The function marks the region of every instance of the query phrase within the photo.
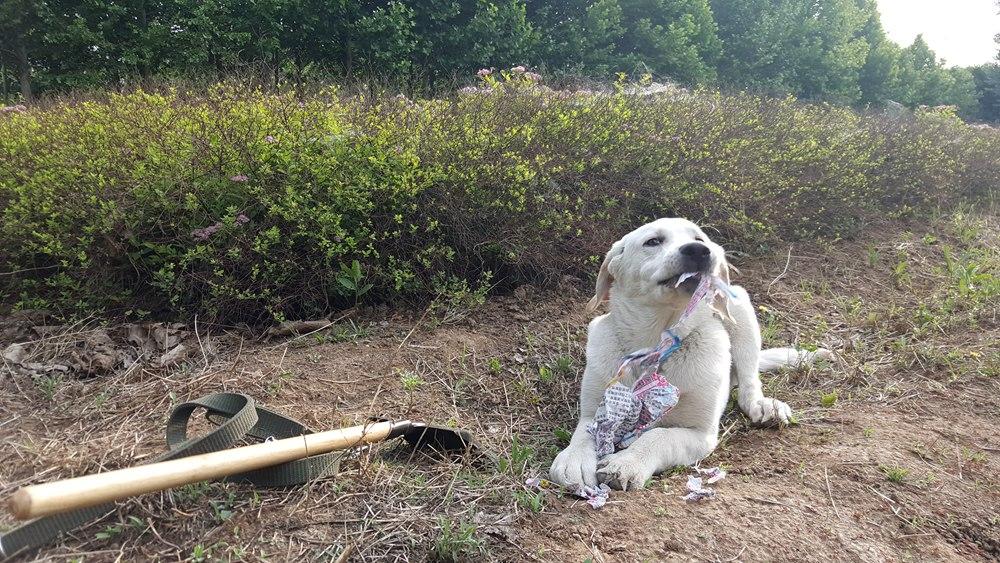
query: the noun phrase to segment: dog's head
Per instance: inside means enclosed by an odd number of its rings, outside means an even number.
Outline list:
[[[689,277],[678,285],[678,281],[683,274],[716,275],[729,283],[729,269],[723,248],[714,242],[693,222],[679,218],[663,218],[644,225],[627,234],[612,245],[601,266],[598,276],[595,294],[588,305],[588,311],[593,312],[603,301],[608,300],[613,286],[616,298],[627,299],[635,303],[660,308],[684,307],[699,282],[699,276]]]

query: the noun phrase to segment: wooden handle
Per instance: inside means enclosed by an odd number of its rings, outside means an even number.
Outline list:
[[[155,463],[20,488],[10,499],[8,509],[14,517],[23,520],[102,504],[120,499],[267,467],[313,455],[351,448],[358,445],[381,441],[388,437],[393,427],[394,422],[379,422],[366,425],[311,434]]]

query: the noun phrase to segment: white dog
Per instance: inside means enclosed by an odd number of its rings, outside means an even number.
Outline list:
[[[763,395],[759,372],[830,356],[824,349],[811,353],[787,348],[762,350],[759,327],[751,301],[744,288],[732,286],[736,297],[703,301],[677,331],[683,345],[664,362],[660,371],[679,391],[680,399],[655,428],[646,431],[631,446],[598,460],[593,439],[587,432],[607,387],[624,355],[659,344],[662,330],[673,325],[688,303],[699,280],[692,278],[675,287],[680,275],[691,271],[716,276],[729,283],[728,268],[722,247],[712,242],[698,226],[684,219],[670,218],[654,221],[629,233],[611,247],[600,268],[594,297],[587,308],[591,311],[610,298],[609,312],[592,320],[589,327],[580,403],[580,418],[568,447],[557,456],[550,469],[551,480],[564,485],[596,485],[599,481],[624,490],[641,488],[655,474],[679,465],[692,465],[711,453],[717,444],[720,419],[729,397],[731,371],[735,373],[739,406],[754,423],[773,421],[786,425],[792,416],[787,404]]]

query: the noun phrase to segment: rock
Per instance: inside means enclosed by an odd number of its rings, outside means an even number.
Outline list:
[[[327,319],[321,319],[317,320],[309,320],[287,321],[282,322],[276,327],[271,328],[266,332],[270,336],[294,336],[320,330],[333,324]]]
[[[890,100],[886,101],[884,113],[891,116],[901,116],[906,114],[908,109],[900,103]]]
[[[177,344],[177,345],[158,359],[157,363],[162,367],[170,366],[178,363],[187,358],[190,354],[189,348],[183,344]]]
[[[25,357],[27,352],[24,345],[15,343],[8,346],[4,351],[2,355],[3,359],[14,364],[20,364]]]

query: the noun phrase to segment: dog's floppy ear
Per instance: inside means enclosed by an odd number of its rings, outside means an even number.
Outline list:
[[[606,255],[603,261],[598,274],[594,295],[587,305],[587,312],[592,313],[599,307],[601,303],[609,298],[610,289],[613,282],[614,278],[610,271],[610,263],[612,259],[623,252],[624,249],[619,240],[613,245]]]

